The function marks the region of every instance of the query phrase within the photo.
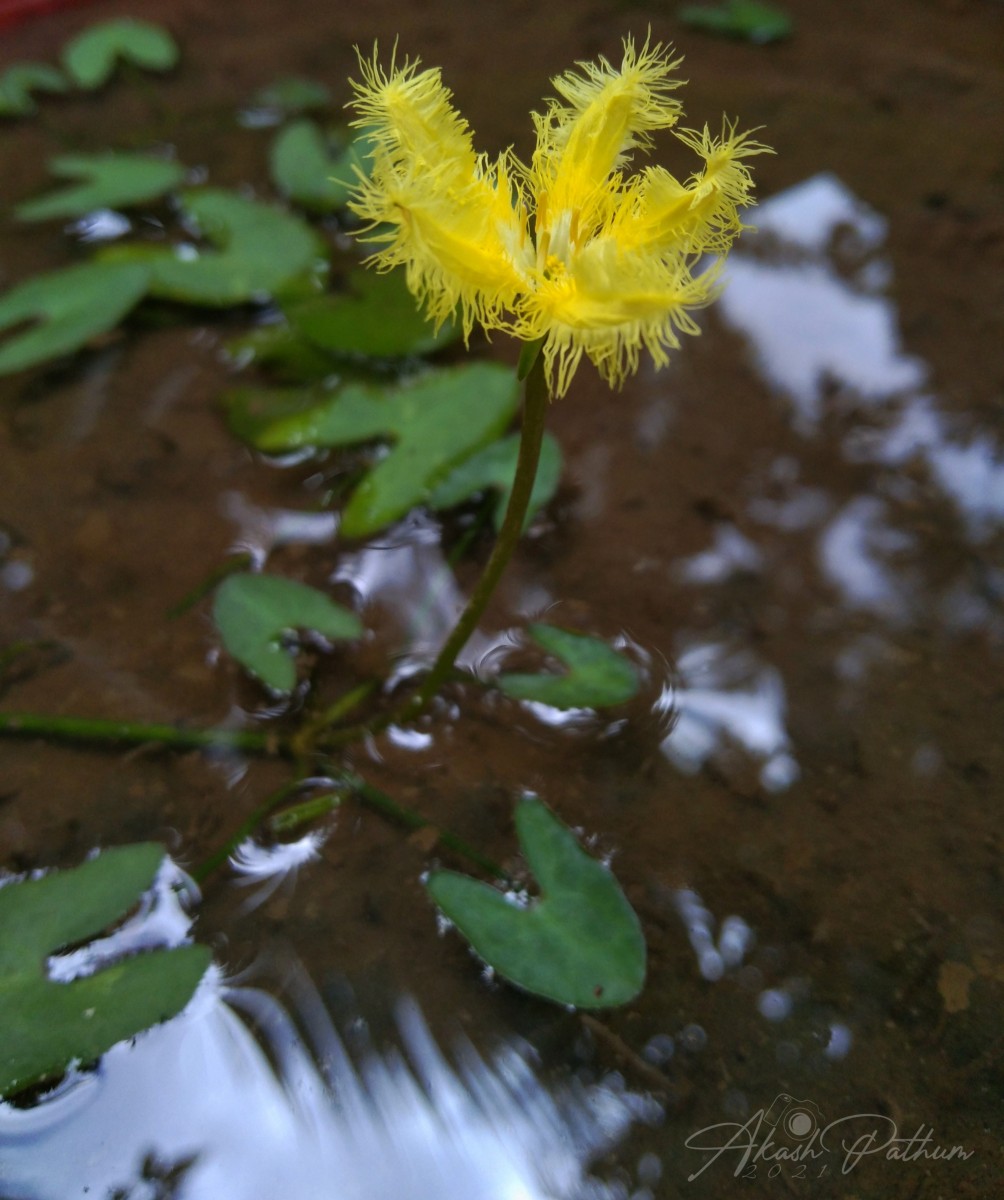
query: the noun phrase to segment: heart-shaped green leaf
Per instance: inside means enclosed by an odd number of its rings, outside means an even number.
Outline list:
[[[67,90],[69,84],[62,72],[49,64],[37,62],[25,62],[12,65],[0,75],[0,115],[29,115],[37,111],[37,106],[31,94],[34,90],[59,94]]]
[[[204,251],[188,246],[175,249],[135,244],[108,248],[101,256],[104,261],[143,262],[150,270],[150,294],[168,299],[215,307],[223,307],[267,298],[294,278],[314,269],[326,253],[321,241],[305,222],[293,215],[226,190],[209,188],[184,191],[181,198],[185,218],[217,249]]]
[[[321,350],[340,356],[396,357],[429,354],[459,340],[462,331],[456,322],[447,322],[437,330],[422,314],[406,285],[403,272],[380,273],[359,269],[348,275],[345,292],[320,296],[286,308],[286,316],[293,328]]]
[[[232,430],[262,451],[274,453],[307,447],[349,446],[377,439],[391,440],[393,448],[371,469],[353,493],[342,515],[342,532],[351,537],[364,537],[399,519],[417,504],[423,503],[450,468],[500,435],[515,412],[519,401],[518,386],[511,372],[496,364],[478,363],[429,373],[389,386],[349,382],[331,393],[284,390],[260,391],[238,390],[229,397]]]
[[[516,829],[525,858],[539,885],[540,897],[525,906],[484,883],[450,871],[434,871],[425,884],[434,902],[497,973],[523,989],[562,1004],[586,1008],[608,1007],[628,1002],[642,990],[646,970],[646,948],[639,921],[612,873],[582,850],[572,832],[535,797],[521,799],[516,810]]]
[[[677,13],[679,19],[685,25],[719,35],[747,40],[756,44],[763,44],[785,38],[791,33],[792,19],[778,7],[755,0],[727,0],[719,5],[690,5],[680,8]]]
[[[180,165],[145,155],[122,153],[110,153],[99,155],[66,155],[50,160],[49,170],[58,177],[84,181],[20,204],[15,210],[15,216],[24,222],[80,216],[98,208],[118,208],[152,201],[180,184],[184,177],[184,170]]]
[[[177,1014],[187,1004],[210,962],[209,949],[197,946],[142,952],[67,983],[48,978],[47,958],[63,948],[94,937],[122,918],[149,888],[165,855],[162,846],[140,844],[108,850],[78,868],[0,887],[0,1094],[4,1096],[59,1074],[73,1061],[91,1062],[116,1043]]]
[[[630,660],[599,639],[539,623],[528,627],[529,634],[538,645],[561,661],[568,670],[563,674],[503,674],[497,681],[498,688],[513,698],[540,702],[560,709],[609,707],[627,702],[637,693],[639,685],[638,672]]]
[[[362,636],[363,627],[358,617],[316,589],[288,579],[260,574],[241,573],[229,576],[215,592],[213,618],[228,652],[269,687],[278,692],[290,692],[295,685],[296,674],[292,653],[283,642],[294,630],[310,630],[331,639],[350,640]]]
[[[277,134],[270,149],[270,173],[278,189],[297,203],[316,212],[330,212],[345,206],[355,182],[352,164],[358,160],[358,151],[352,142],[333,147],[318,124],[305,118],[290,123]]]
[[[15,287],[0,298],[0,331],[36,318],[40,323],[16,334],[0,346],[0,375],[12,373],[51,358],[76,351],[92,338],[113,328],[145,294],[148,280],[148,271],[140,265],[101,263],[86,263],[35,277]]]
[[[91,90],[102,86],[111,75],[120,58],[146,70],[167,71],[176,64],[179,54],[178,47],[170,33],[155,24],[129,18],[122,18],[94,25],[73,38],[63,49],[62,59],[65,70],[80,88]]]
[[[494,527],[499,530],[504,517],[515,473],[521,435],[513,434],[490,445],[459,464],[432,493],[428,500],[429,507],[438,510],[454,507],[478,492],[490,489],[499,493],[493,514]],[[538,467],[524,524],[524,530],[539,510],[549,503],[558,488],[562,466],[562,457],[559,443],[548,433],[544,433]]]

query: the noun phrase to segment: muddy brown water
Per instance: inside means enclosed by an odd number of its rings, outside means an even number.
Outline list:
[[[347,758],[366,778],[501,861],[512,857],[511,797],[529,787],[606,851],[644,923],[651,963],[644,995],[593,1029],[595,1059],[666,1102],[665,1123],[636,1133],[614,1165],[629,1173],[642,1153],[663,1160],[657,1196],[735,1195],[734,1159],[687,1181],[703,1160],[685,1139],[718,1121],[740,1121],[784,1095],[813,1103],[827,1121],[867,1111],[892,1118],[902,1139],[930,1129],[931,1142],[867,1157],[852,1173],[760,1163],[740,1180],[756,1195],[987,1197],[1000,1192],[1004,1119],[1004,889],[1001,872],[1004,453],[1004,171],[999,152],[1004,106],[1004,6],[989,0],[824,4],[791,0],[795,37],[763,49],[688,33],[656,5],[499,3],[330,6],[250,0],[237,8],[183,0],[142,6],[182,41],[183,63],[169,79],[117,83],[98,97],[43,101],[43,117],[3,128],[3,207],[44,188],[46,157],[60,150],[168,142],[219,185],[249,183],[267,194],[266,133],[238,127],[234,114],[257,88],[288,72],[318,78],[343,98],[355,43],[392,42],[442,67],[483,148],[530,146],[529,116],[552,75],[648,26],[686,53],[684,105],[695,124],[736,113],[778,151],[756,163],[760,197],[776,206],[738,255],[732,291],[663,373],[644,370],[614,395],[584,368],[549,422],[567,457],[561,493],[523,546],[483,627],[493,635],[538,614],[610,637],[623,632],[673,675],[681,720],[670,739],[640,704],[613,734],[560,730],[466,687],[427,727],[432,742],[416,750],[383,740]],[[225,431],[218,399],[233,377],[220,346],[246,319],[193,313],[181,321],[144,319],[67,364],[0,381],[0,607],[3,641],[46,639],[60,648],[7,680],[1,703],[12,710],[228,725],[265,708],[260,694],[217,656],[206,604],[170,621],[165,611],[218,567],[235,544],[265,545],[270,513],[308,508],[311,467],[274,468],[257,461]],[[251,914],[224,873],[207,883],[198,931],[233,972],[275,947],[299,957],[322,989],[348,979],[366,1006],[408,990],[445,1035],[460,1022],[478,1041],[513,1030],[534,1040],[555,1070],[583,1045],[579,1018],[485,981],[457,937],[440,937],[419,877],[438,854],[361,807],[343,809],[318,861]],[[286,777],[282,766],[144,749],[124,754],[9,740],[0,744],[0,867],[16,870],[78,862],[92,847],[161,838],[183,864],[200,862]],[[321,667],[319,687],[330,695],[406,649],[418,572],[402,531],[405,554],[367,606],[378,641]],[[676,905],[681,888],[694,890],[717,921],[736,913],[756,934],[743,968],[703,979]],[[64,263],[72,251],[57,224],[26,230],[7,220],[0,231],[0,285]],[[33,21],[4,35],[3,60],[52,59],[69,33],[124,6],[101,4]],[[325,587],[362,549],[330,539],[275,548],[269,567]],[[657,1034],[678,1041],[662,1085],[637,1063]],[[488,547],[480,542],[457,571],[467,585]],[[934,1144],[973,1152],[966,1160],[930,1158]]]

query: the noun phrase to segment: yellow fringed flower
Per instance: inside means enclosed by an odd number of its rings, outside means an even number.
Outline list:
[[[509,150],[494,160],[475,152],[470,131],[436,69],[419,70],[418,60],[384,71],[376,58],[360,60],[362,82],[353,82],[357,126],[365,129],[371,144],[371,174],[360,180],[350,207],[368,223],[378,249],[370,261],[384,271],[403,264],[409,288],[439,325],[459,307],[466,337],[477,322],[488,331],[504,330],[527,342],[543,339],[544,366],[552,394],[563,395],[584,354],[612,386],[636,369],[643,347],[661,367],[683,333],[698,333],[691,312],[714,299],[717,268],[697,270],[705,254],[724,255],[743,226],[739,209],[749,204],[753,184],[746,158],[770,149],[724,123],[721,135],[675,128],[682,112],[671,73],[680,65],[661,44],[636,46],[628,37],[619,70],[602,57],[551,81],[561,99],[552,99],[543,114],[533,114],[538,143],[529,168]],[[633,152],[651,150],[651,132],[667,128],[704,162],[683,184],[660,166],[624,177]]]

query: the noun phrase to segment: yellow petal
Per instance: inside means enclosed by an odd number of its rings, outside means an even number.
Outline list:
[[[538,194],[546,193],[549,211],[556,216],[563,210],[578,209],[588,205],[593,194],[605,184],[609,175],[625,163],[633,147],[649,145],[648,131],[675,125],[682,106],[668,94],[680,84],[670,76],[681,60],[673,60],[667,48],[646,42],[638,51],[630,37],[625,40],[621,69],[616,69],[605,59],[579,65],[580,71],[571,71],[551,81],[568,105],[553,100],[545,116],[535,115],[539,144],[534,159],[534,177]]]
[[[522,218],[514,206],[505,168],[479,162],[474,176],[458,185],[451,163],[438,170],[392,171],[377,165],[371,178],[361,182],[351,206],[355,213],[371,223],[374,231],[367,240],[382,246],[369,260],[382,269],[406,266],[408,286],[438,324],[449,318],[459,302],[466,337],[477,322],[489,329],[508,327],[502,314],[513,307],[518,291],[526,286],[526,278],[520,269],[519,254],[530,260]]]
[[[502,313],[513,306],[517,290],[526,284],[520,263],[532,261],[518,189],[513,181],[512,161],[505,154],[493,165],[475,153],[467,124],[451,105],[451,95],[437,70],[417,71],[417,61],[384,72],[375,55],[372,60],[359,59],[363,82],[352,82],[356,95],[351,103],[359,115],[353,123],[366,129],[373,147],[369,177],[360,176],[350,209],[370,225],[368,240],[380,246],[370,261],[381,270],[405,265],[408,286],[438,324],[446,320],[460,303],[465,337],[477,321],[489,328],[505,328]]]
[[[451,105],[452,94],[442,82],[440,69],[418,70],[420,60],[407,61],[398,69],[393,60],[389,71],[384,71],[378,62],[376,45],[371,61],[358,55],[362,81],[350,81],[355,94],[349,105],[359,116],[350,124],[365,129],[375,149],[372,156],[387,167],[413,168],[426,162],[441,168],[446,164],[462,178],[473,174],[476,158],[467,122]]]
[[[526,339],[547,335],[543,351],[548,379],[556,396],[564,394],[583,355],[590,359],[610,385],[620,385],[628,374],[637,370],[640,351],[646,348],[659,368],[668,362],[668,350],[679,348],[679,333],[695,334],[700,331],[690,312],[709,303],[716,296],[716,267],[695,277],[683,257],[670,262],[647,254],[625,253],[611,237],[594,238],[575,258],[570,269],[545,277],[521,305],[517,335]]]

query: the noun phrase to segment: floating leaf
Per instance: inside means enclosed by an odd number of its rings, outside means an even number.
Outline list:
[[[291,123],[277,133],[270,150],[270,171],[277,188],[299,204],[318,212],[331,212],[346,205],[355,181],[352,165],[359,157],[353,142],[334,150],[320,127],[313,120],[301,119]]]
[[[516,410],[520,393],[511,371],[495,364],[478,363],[429,373],[389,387],[350,382],[327,394],[296,390],[236,391],[230,397],[230,423],[233,431],[262,451],[273,453],[308,447],[346,446],[386,438],[394,445],[358,485],[342,515],[342,532],[351,537],[366,536],[398,519],[426,499],[450,468],[500,435]]]
[[[24,222],[79,216],[99,208],[118,208],[152,201],[180,183],[184,177],[184,169],[178,164],[141,154],[111,153],[99,155],[66,155],[50,160],[49,169],[55,176],[85,181],[21,204],[15,210],[16,217]]]
[[[80,88],[91,90],[101,87],[109,78],[120,58],[146,70],[165,71],[175,66],[179,55],[178,47],[170,33],[155,24],[129,18],[121,18],[91,26],[67,43],[63,50],[62,59],[65,70]]]
[[[284,644],[291,631],[306,629],[340,641],[362,636],[363,628],[357,616],[312,587],[284,578],[259,574],[243,573],[229,576],[215,592],[213,618],[229,653],[271,689],[281,692],[291,692],[297,679],[291,651]]]
[[[515,475],[520,439],[520,434],[513,434],[486,447],[458,465],[430,495],[428,501],[430,507],[437,510],[453,507],[479,492],[490,489],[500,493],[494,508],[493,519],[496,530],[501,527]],[[539,510],[549,503],[558,488],[562,466],[560,445],[549,433],[545,433],[541,447],[539,463],[524,524],[524,530]]]
[[[37,105],[31,95],[33,91],[60,93],[67,91],[68,83],[62,72],[49,64],[37,62],[25,62],[12,65],[0,75],[0,115],[29,115],[37,111]]]
[[[47,974],[47,958],[63,948],[97,936],[127,913],[151,885],[165,855],[162,846],[139,844],[110,850],[77,868],[0,887],[0,1094],[9,1094],[62,1073],[72,1061],[91,1062],[116,1043],[177,1014],[188,1002],[211,960],[206,947],[188,946],[138,953],[68,983],[54,981]]]
[[[115,327],[145,293],[149,277],[146,269],[138,265],[102,263],[86,263],[38,276],[13,288],[0,298],[0,331],[36,318],[40,323],[16,334],[0,347],[0,375],[12,373],[51,358],[76,351],[92,338]]]
[[[599,639],[539,623],[529,626],[528,631],[532,639],[545,650],[560,660],[568,668],[565,674],[503,674],[497,681],[498,688],[513,698],[538,702],[560,709],[609,707],[627,702],[637,693],[639,685],[638,673],[630,660]]]
[[[791,33],[792,21],[786,13],[771,5],[754,0],[727,0],[719,6],[693,5],[680,8],[677,15],[683,24],[719,35],[744,39],[757,44],[762,44],[783,39]]]
[[[341,356],[395,357],[429,354],[460,339],[461,331],[457,322],[447,322],[437,330],[423,315],[406,285],[402,272],[380,273],[359,269],[348,275],[345,293],[323,295],[286,309],[287,318],[295,329],[320,349]]]
[[[434,871],[425,884],[434,902],[497,973],[523,989],[562,1004],[586,1008],[610,1007],[631,1001],[642,989],[646,968],[646,948],[639,921],[611,872],[583,851],[572,833],[536,797],[521,799],[516,810],[516,829],[525,858],[539,885],[541,896],[525,907],[490,886],[451,871]]]
[[[255,107],[275,109],[281,112],[292,114],[307,111],[326,108],[331,104],[331,96],[329,90],[321,83],[300,77],[287,77],[276,81],[259,91],[253,98],[252,103]]]
[[[223,189],[190,189],[180,195],[185,216],[216,249],[203,251],[189,245],[175,249],[137,244],[110,248],[102,254],[103,260],[141,262],[150,268],[150,293],[163,298],[221,308],[251,301],[259,301],[315,267],[325,253],[322,242],[304,221],[290,214]]]

